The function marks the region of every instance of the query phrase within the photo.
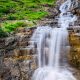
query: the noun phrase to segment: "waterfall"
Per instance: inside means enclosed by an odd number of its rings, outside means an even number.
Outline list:
[[[67,53],[68,53],[68,45],[69,47],[68,43],[69,45],[68,40],[68,33],[67,29],[71,23],[72,26],[73,24],[74,26],[74,21],[78,20],[77,19],[76,16],[75,16],[69,11],[71,6],[72,6],[72,1],[74,0],[68,0],[60,6],[60,10],[61,12],[60,17],[58,21],[60,28],[52,28],[48,26],[39,26],[35,31],[31,39],[33,41],[32,44],[35,48],[36,45],[37,50],[36,48],[37,58],[38,67],[35,71],[33,75],[32,80],[76,80],[76,79],[70,71],[68,70],[66,65],[68,65],[66,57]],[[64,54],[65,56],[63,56]]]

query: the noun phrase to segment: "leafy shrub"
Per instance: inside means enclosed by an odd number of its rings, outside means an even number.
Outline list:
[[[38,20],[42,18],[43,17],[49,13],[43,11],[40,11],[36,12],[30,13],[26,15],[29,19],[30,20]]]
[[[0,28],[0,38],[7,37],[9,35],[7,33],[3,31],[1,27]]]
[[[7,16],[7,20],[16,20],[16,16],[12,15],[14,14],[10,14]]]
[[[11,11],[14,7],[15,9],[16,4],[15,6],[15,2],[7,0],[8,1],[4,0],[6,1],[3,0],[1,1],[0,2],[0,12],[3,13],[7,14],[10,13],[10,9]]]
[[[34,20],[38,19],[42,19],[40,18],[45,17],[46,14],[47,16],[47,12],[44,11],[44,6],[42,6],[42,4],[46,4],[53,5],[56,0],[0,0],[0,15],[1,19],[4,18],[5,15],[6,19],[11,20],[19,20],[24,19],[31,20],[35,19]],[[42,12],[40,12],[41,9]],[[37,16],[34,15],[38,14],[37,15]],[[37,14],[36,12],[37,10]]]
[[[39,1],[43,4],[49,4],[53,5],[56,0],[41,0]]]
[[[13,23],[5,22],[2,27],[2,28],[5,32],[9,32],[9,33],[15,30],[16,28],[21,27],[25,24],[23,22],[19,22]]]

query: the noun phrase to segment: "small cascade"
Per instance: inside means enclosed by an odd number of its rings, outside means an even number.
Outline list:
[[[78,20],[77,19],[77,17],[70,12],[70,7],[73,7],[74,0],[68,0],[60,6],[60,10],[61,12],[60,17],[58,21],[60,27],[61,25],[62,28],[66,28],[70,26],[68,25],[72,25],[73,26],[74,25],[74,21]]]
[[[69,12],[70,8],[72,5],[72,0],[67,0],[66,2],[61,5],[60,10],[61,12],[60,17],[58,22],[60,27],[61,28],[52,28],[48,26],[41,26],[36,29],[31,39],[31,41],[34,43],[30,44],[35,48],[36,46],[37,50],[36,48],[37,58],[38,67],[35,71],[33,75],[32,80],[76,80],[76,79],[68,69],[66,65],[68,65],[67,61],[66,56],[69,50],[68,51],[69,46],[68,48],[69,45],[68,40],[68,33],[67,29],[71,23],[71,25],[74,25],[74,21],[78,20],[77,19],[76,16],[75,16]]]
[[[45,27],[41,26],[43,27],[38,27],[34,33],[31,39],[31,40],[35,42],[32,44],[37,46],[37,51],[36,51],[38,54],[38,58],[37,56],[38,60],[38,67],[41,67],[46,65],[47,63],[45,62],[47,62],[45,58],[46,58],[47,54],[46,56],[46,49],[48,49],[48,44],[49,46],[48,42],[49,43],[48,41],[51,29],[51,28],[47,26]],[[46,47],[46,45],[47,45],[47,46]]]
[[[51,39],[49,45],[50,43],[50,47],[49,50],[50,48],[49,57],[49,66],[54,66],[56,68],[60,66],[61,65],[60,62],[60,54],[65,53],[61,51],[65,51],[66,53],[67,48],[68,40],[67,42],[68,33],[66,29],[62,28],[56,28],[52,30],[51,33]],[[64,36],[65,36],[65,37],[64,38]],[[53,59],[54,59],[54,60],[53,61]],[[64,65],[64,64],[63,63],[63,65]]]

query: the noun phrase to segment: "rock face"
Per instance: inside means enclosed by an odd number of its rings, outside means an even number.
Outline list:
[[[68,55],[68,60],[71,66],[74,67],[72,73],[73,71],[74,76],[78,79],[76,80],[80,80],[80,26],[74,26],[73,28],[69,29],[69,37],[70,49],[70,53]]]
[[[69,60],[70,64],[71,64],[76,67],[80,69],[80,26],[76,27],[75,25],[76,28],[70,31],[69,34],[69,40],[71,48],[70,47],[70,52],[68,58],[69,56]]]
[[[6,38],[0,39],[0,80],[31,80],[31,77],[33,72],[36,68],[36,58],[35,56],[37,55],[33,54],[36,52],[33,50],[34,49],[28,46],[30,43],[30,37],[31,37],[33,32],[35,28],[29,28],[27,29],[20,30],[20,29],[16,32],[14,36]]]
[[[80,0],[75,1],[78,2],[77,7],[75,7],[72,11],[78,16],[80,16]]]
[[[78,19],[76,23],[74,23],[80,26],[80,21],[79,23],[80,19],[80,0],[72,0],[73,2],[72,6],[70,7],[70,11],[75,15],[79,18]],[[57,8],[55,9],[59,10],[59,7],[62,6],[60,5],[66,1],[67,0],[57,0],[56,5]]]
[[[70,10],[72,10],[79,7],[79,3],[80,1],[78,0],[71,0],[72,2],[72,4],[70,8],[72,9]],[[57,0],[57,2],[56,3],[59,8],[61,5],[62,4],[66,1],[68,0]]]
[[[44,25],[48,24],[49,25],[50,23],[50,26],[55,27],[59,26],[56,24],[58,24],[58,20],[60,12],[59,7],[60,9],[60,6],[67,0],[57,0],[56,3],[56,5],[51,7],[46,7],[48,12],[49,12],[50,15],[45,18],[37,23],[39,23],[39,25]],[[80,0],[72,0],[73,2],[72,6],[71,6],[70,10],[73,14],[77,16],[78,20],[76,21],[75,25],[78,24],[76,25],[80,25],[80,21],[79,23],[80,19]]]

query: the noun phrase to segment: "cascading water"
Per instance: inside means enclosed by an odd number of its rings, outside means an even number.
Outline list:
[[[31,39],[31,40],[35,42],[31,45],[36,45],[37,49],[36,52],[38,55],[37,54],[38,64],[38,69],[36,69],[33,75],[32,80],[76,80],[74,76],[72,74],[67,68],[66,66],[67,62],[68,61],[64,58],[66,57],[62,58],[62,55],[67,54],[68,46],[67,48],[68,44],[68,35],[67,26],[68,28],[70,23],[71,24],[73,25],[74,21],[77,19],[76,16],[75,16],[69,12],[69,10],[72,4],[72,0],[67,0],[66,2],[61,5],[60,10],[61,12],[59,20],[59,24],[60,28],[52,28],[48,26],[46,26],[38,27],[34,33]]]

